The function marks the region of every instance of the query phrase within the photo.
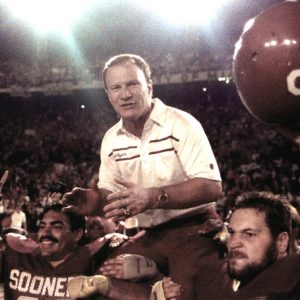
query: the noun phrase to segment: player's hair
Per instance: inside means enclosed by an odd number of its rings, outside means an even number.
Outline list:
[[[106,77],[107,71],[110,67],[127,63],[129,62],[134,64],[140,69],[143,71],[147,83],[151,83],[151,71],[148,63],[141,57],[137,55],[133,54],[121,54],[111,57],[105,64],[102,73],[102,77],[104,84],[105,88],[107,88],[106,83]]]
[[[287,232],[291,237],[291,229],[292,225],[290,205],[286,199],[281,196],[273,194],[269,192],[249,192],[243,194],[236,199],[236,203],[233,209],[233,212],[239,209],[252,208],[256,210],[265,214],[265,220],[268,227],[273,237],[276,238],[279,234],[283,232]]]
[[[63,210],[63,209],[65,206],[59,203],[55,203],[57,204],[50,205],[45,207],[42,214],[40,215],[40,219],[43,219],[44,216],[47,212],[52,211],[64,214],[68,219],[70,226],[72,232],[82,229],[84,232],[86,224],[86,220],[85,217],[78,213],[74,211],[68,210]]]

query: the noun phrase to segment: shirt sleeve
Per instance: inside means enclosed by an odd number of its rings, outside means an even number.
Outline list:
[[[221,181],[221,178],[217,162],[208,139],[200,122],[190,115],[186,114],[186,116],[176,123],[176,126],[181,126],[175,131],[180,132],[180,138],[177,155],[179,156],[183,168],[188,178],[193,178],[197,177],[209,179],[219,181]]]

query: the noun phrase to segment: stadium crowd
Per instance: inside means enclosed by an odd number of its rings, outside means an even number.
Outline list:
[[[247,219],[232,211],[240,194],[253,191],[266,191],[284,195],[295,208],[300,209],[300,192],[299,146],[252,117],[242,105],[234,85],[212,80],[200,81],[195,79],[191,82],[168,83],[155,85],[154,96],[164,99],[165,103],[188,112],[201,122],[215,154],[223,181],[223,191],[217,202],[217,215],[211,205],[195,216],[170,221],[150,229],[143,228],[144,233],[131,243],[130,237],[118,232],[106,232],[105,239],[99,238],[90,242],[89,236],[85,236],[87,243],[81,246],[77,229],[72,227],[67,210],[49,208],[60,196],[74,187],[91,188],[98,183],[99,149],[105,133],[118,119],[102,89],[85,89],[71,95],[47,96],[40,92],[33,93],[28,97],[12,97],[8,91],[1,94],[0,130],[1,136],[0,151],[2,158],[0,171],[8,170],[8,179],[2,190],[0,207],[2,232],[8,247],[4,248],[4,259],[10,256],[18,259],[5,260],[9,274],[6,278],[10,278],[14,271],[14,264],[24,263],[35,276],[39,275],[32,267],[37,263],[44,267],[45,260],[52,263],[47,273],[51,276],[59,270],[59,265],[63,270],[65,299],[87,296],[95,292],[117,299],[133,299],[136,294],[148,300],[150,284],[154,285],[151,293],[157,300],[158,285],[168,299],[177,299],[182,293],[183,299],[192,299],[197,292],[202,300],[215,292],[216,288],[209,288],[206,294],[201,288],[218,281],[222,264],[227,260],[220,260],[226,255],[222,235],[228,236],[222,221],[228,221],[232,239],[226,245],[230,251],[228,255],[232,275],[241,278],[235,266],[236,257],[242,256],[235,248],[243,242],[250,242],[240,230],[244,225],[239,221]],[[124,284],[132,285],[124,275],[128,270],[140,270],[140,265],[132,268],[132,262],[142,260],[144,264],[143,272],[149,272],[148,267],[156,265],[163,275],[155,269],[150,282],[137,281],[127,290]],[[181,278],[175,270],[179,261],[173,234],[178,233],[185,239],[179,248],[181,253],[186,245],[189,254],[198,251],[203,257],[197,265],[190,262],[199,255],[183,256],[183,264],[191,263]],[[62,233],[71,238],[68,242],[73,250],[61,260],[57,253],[49,254],[51,247],[60,241],[64,244]],[[82,264],[82,269],[69,272],[69,268],[61,267],[71,262],[66,258],[76,256],[74,251],[83,251],[89,262]],[[138,252],[146,250],[144,244],[154,241],[159,249],[170,249],[172,243],[175,262],[164,253],[154,262],[155,252]],[[293,247],[298,252],[298,217],[288,229]],[[285,224],[278,245],[282,251],[278,258],[288,255],[288,238]],[[21,274],[18,286],[14,287],[9,280],[10,293],[38,293],[32,288],[23,290],[24,279]],[[251,202],[249,207],[241,207],[243,214],[252,210],[250,226],[256,226],[255,214]],[[24,235],[37,236],[37,240],[12,237],[6,233],[16,231]],[[166,255],[172,278],[162,278],[168,271],[164,270]],[[124,252],[131,256],[130,266],[124,267],[125,259]],[[292,256],[284,261],[284,267],[295,260]],[[24,244],[33,245],[24,249],[26,255],[18,248]],[[297,280],[287,286],[295,296],[294,284]],[[274,251],[271,246],[261,247],[261,251]],[[168,236],[170,240],[166,248],[161,246]],[[193,227],[193,221],[202,222],[200,227]],[[127,206],[119,211],[127,217]],[[157,234],[166,234],[161,240],[157,240]],[[203,274],[217,275],[216,279],[206,275],[204,282]],[[201,284],[194,285],[194,274]],[[100,229],[100,223],[91,225],[86,225]],[[69,275],[76,276],[73,280],[65,279]],[[123,271],[119,275],[115,273],[120,267]],[[272,260],[269,264],[281,267]],[[40,248],[38,256],[33,251]],[[110,250],[105,247],[108,239]],[[84,268],[91,263],[91,270]],[[91,210],[90,203],[86,202],[86,206]],[[81,205],[82,215],[86,208]],[[127,64],[115,67],[126,68]],[[77,196],[74,191],[68,195]],[[34,263],[27,264],[27,258]],[[80,236],[85,231],[81,227]],[[247,277],[242,277],[242,282],[246,281]],[[260,218],[262,225],[267,224]],[[85,199],[79,196],[79,202]],[[290,215],[293,208],[288,208]],[[184,283],[184,289],[179,288]],[[279,286],[279,292],[284,293]],[[94,241],[98,246],[94,248]]]
[[[84,102],[86,106],[81,106],[82,99],[74,97],[36,97],[28,99],[2,97],[0,117],[1,121],[1,133],[0,152],[2,157],[0,171],[10,170],[10,177],[2,193],[2,213],[12,205],[11,200],[24,201],[27,215],[40,213],[47,203],[51,182],[60,181],[66,184],[66,191],[76,186],[86,187],[97,182],[100,143],[104,133],[117,119],[107,100],[95,95],[93,99]],[[245,109],[240,102],[233,86],[218,82],[208,83],[207,92],[203,92],[199,84],[184,84],[161,88],[157,87],[155,94],[168,99],[168,103],[192,113],[202,124],[207,133],[217,159],[223,180],[223,195],[219,202],[219,211],[223,218],[230,209],[233,199],[242,191],[265,190],[284,195],[298,208],[300,204],[300,182],[299,147],[268,127],[255,120]],[[36,224],[29,222],[29,230],[35,230]]]
[[[49,57],[45,59],[25,62],[18,60],[0,61],[0,89],[6,89],[12,87],[34,88],[47,86],[53,84],[59,85],[68,84],[76,85],[97,82],[101,79],[101,70],[105,59],[101,57],[94,57],[86,60],[84,64],[80,64],[76,60],[61,56]],[[219,54],[212,54],[209,50],[197,51],[193,51],[171,52],[167,55],[161,55],[160,53],[149,55],[149,61],[152,66],[153,81],[157,83],[167,83],[172,82],[172,78],[178,78],[182,81],[194,81],[200,79],[199,74],[206,71],[212,79],[218,79],[216,74],[219,70],[230,76],[231,64],[231,55],[226,52]]]

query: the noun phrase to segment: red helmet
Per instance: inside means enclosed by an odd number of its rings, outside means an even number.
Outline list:
[[[233,71],[234,79],[238,92],[243,103],[250,112],[253,115],[258,119],[276,128],[300,144],[300,2],[296,1],[285,1],[266,10],[247,22],[240,38],[235,47],[235,51],[233,59]]]

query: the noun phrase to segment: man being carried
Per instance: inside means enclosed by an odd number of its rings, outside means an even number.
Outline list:
[[[106,132],[101,145],[101,162],[99,176],[98,190],[76,188],[70,193],[65,194],[64,201],[85,215],[105,213],[106,217],[127,223],[135,223],[140,228],[146,229],[146,235],[130,247],[119,248],[120,252],[114,252],[115,256],[124,252],[138,254],[152,258],[157,262],[161,270],[167,273],[183,285],[182,299],[192,300],[194,296],[193,283],[197,265],[210,259],[212,264],[218,255],[216,247],[210,238],[197,235],[202,225],[209,219],[220,219],[215,211],[214,203],[221,194],[221,179],[218,167],[209,142],[199,121],[189,114],[178,109],[165,105],[160,99],[152,97],[153,91],[150,68],[143,58],[132,54],[114,56],[105,65],[103,72],[104,85],[109,99],[114,109],[121,119],[118,123]]]

